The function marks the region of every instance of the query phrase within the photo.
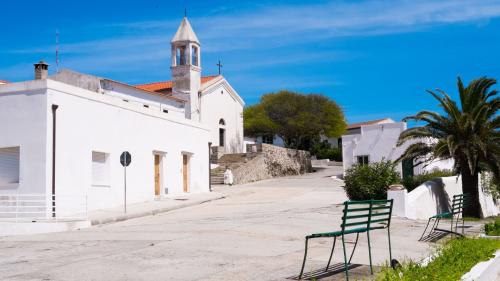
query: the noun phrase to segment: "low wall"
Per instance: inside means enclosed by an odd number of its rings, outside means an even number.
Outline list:
[[[426,219],[439,213],[450,211],[451,207],[451,201],[454,195],[461,194],[462,190],[461,178],[455,176],[438,178],[431,181],[427,181],[410,192],[406,194],[406,190],[388,190],[388,199],[394,199],[394,206],[393,215],[413,219]],[[497,216],[500,212],[500,205],[494,201],[492,197],[484,192],[480,192],[479,196],[482,212],[481,217]],[[482,189],[480,184],[480,191]]]
[[[241,184],[266,179],[277,177],[304,174],[312,171],[310,156],[309,152],[300,150],[289,149],[267,144],[262,144],[258,151],[256,156],[251,160],[233,171],[234,184]]]

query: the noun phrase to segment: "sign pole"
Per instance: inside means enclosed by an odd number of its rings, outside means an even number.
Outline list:
[[[127,211],[127,186],[126,181],[127,183],[126,178],[126,165],[124,168],[124,213],[128,212]]]
[[[131,158],[132,158],[129,152],[128,151],[124,151],[121,155],[120,158],[120,162],[121,164],[124,168],[124,213],[128,212],[127,211],[127,183],[126,168],[131,162]]]

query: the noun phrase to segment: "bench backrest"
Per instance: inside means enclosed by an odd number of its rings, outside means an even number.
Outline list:
[[[363,201],[346,201],[342,204],[344,204],[343,214],[341,228],[343,232],[347,232],[352,231],[356,229],[368,229],[371,211],[371,200],[365,200]]]
[[[377,229],[386,228],[390,226],[392,211],[393,199],[389,200],[374,200],[352,201],[346,201],[345,200],[341,227],[342,231],[347,232],[359,229]]]
[[[370,229],[379,229],[386,228],[390,227],[392,212],[393,203],[393,199],[388,200],[372,200],[372,207],[370,223]]]
[[[468,207],[470,202],[468,194],[459,194],[453,196],[451,212],[454,216],[455,215],[463,214],[463,210]]]

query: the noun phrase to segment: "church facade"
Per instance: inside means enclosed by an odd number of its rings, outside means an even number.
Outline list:
[[[15,214],[18,219],[22,212],[28,217],[73,217],[89,211],[160,199],[172,195],[209,192],[210,159],[210,146],[219,146],[229,152],[243,152],[243,101],[222,75],[201,76],[201,46],[188,21],[185,17],[171,43],[172,55],[171,66],[172,80],[141,85],[132,85],[65,69],[49,77],[47,64],[43,62],[35,64],[35,80],[0,85],[0,119],[6,122],[0,122],[0,200],[27,202],[21,209],[17,208],[0,215]],[[126,171],[121,162],[122,152],[129,152],[132,159]],[[38,206],[29,206],[32,201],[37,201]]]

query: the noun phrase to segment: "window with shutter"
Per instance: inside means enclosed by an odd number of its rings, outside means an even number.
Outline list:
[[[20,166],[20,147],[9,147],[7,148],[0,148],[0,186],[4,186],[14,184],[19,184]]]
[[[92,151],[92,186],[110,186],[110,169],[109,154],[100,152]]]

